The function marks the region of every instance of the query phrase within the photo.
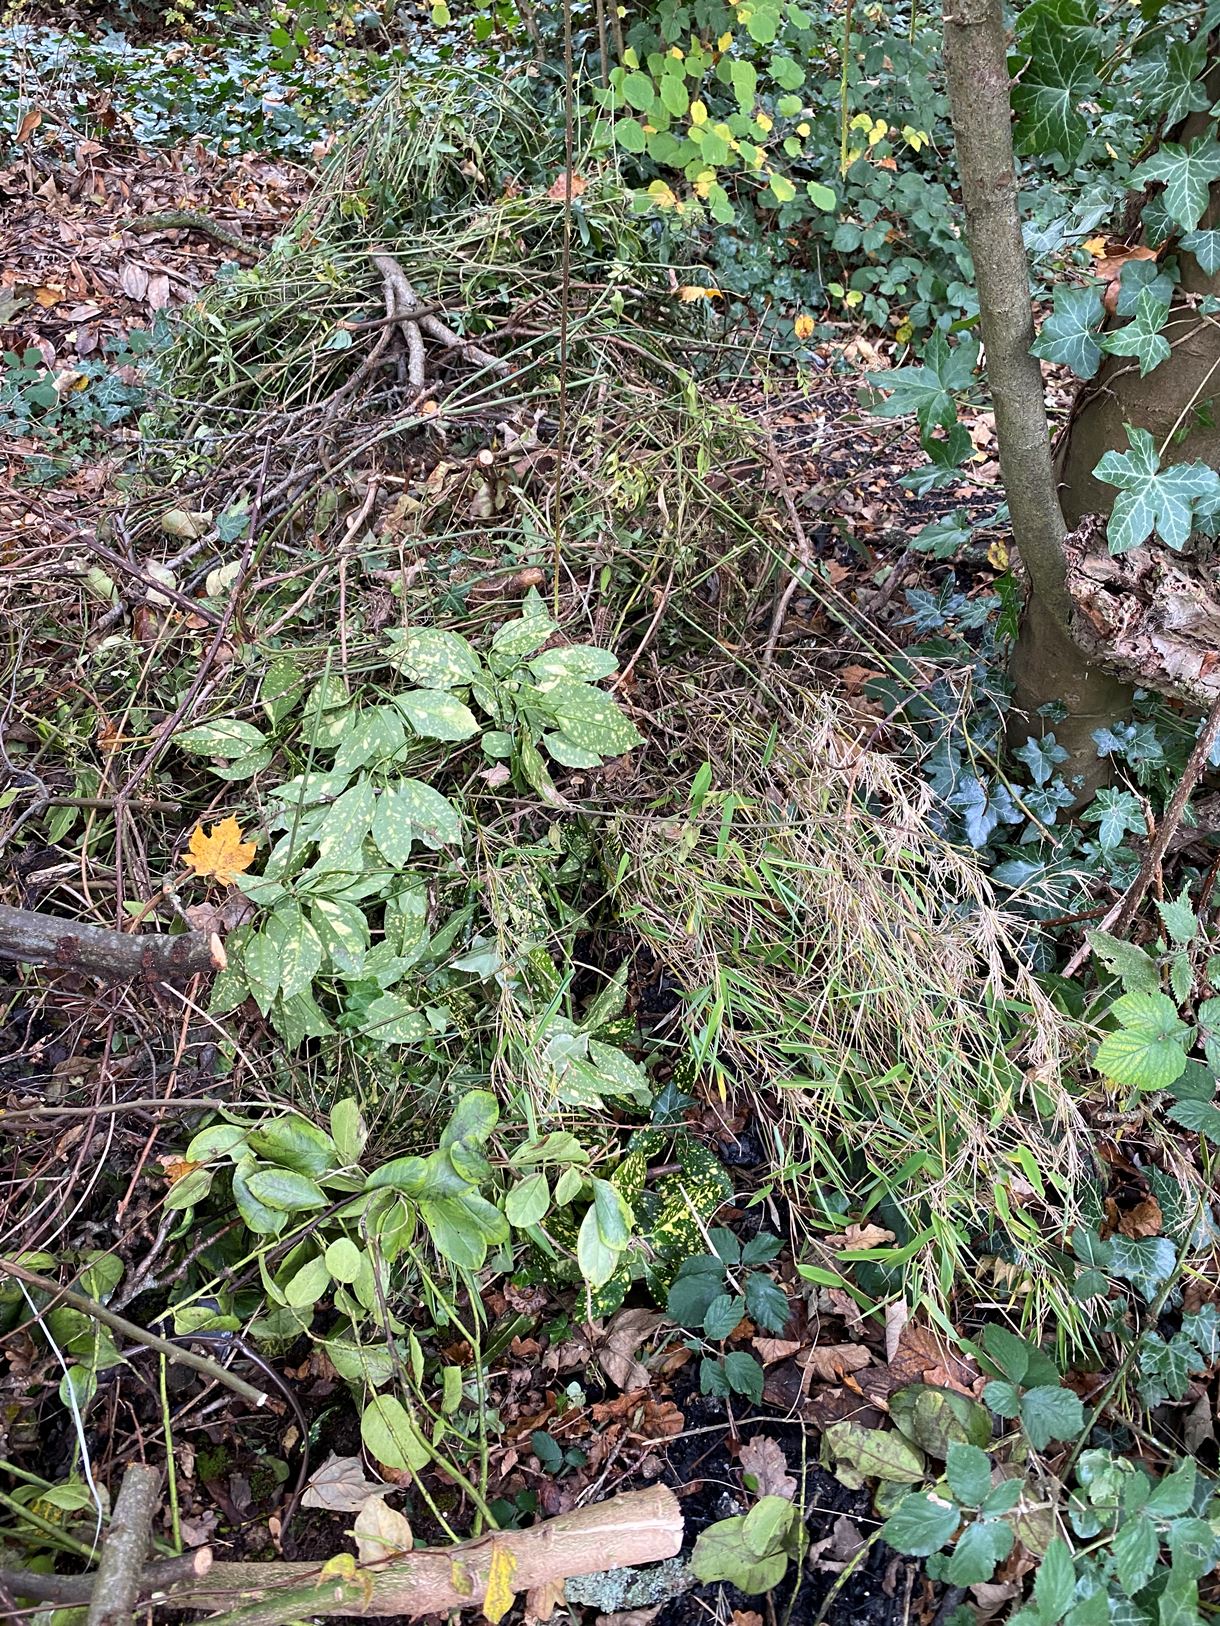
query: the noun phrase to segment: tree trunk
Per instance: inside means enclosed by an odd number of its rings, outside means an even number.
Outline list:
[[[993,395],[1000,464],[1011,515],[1014,542],[1029,577],[1029,598],[1012,670],[1015,687],[1009,742],[1015,744],[1051,730],[1069,755],[1062,772],[1086,800],[1107,774],[1091,736],[1092,730],[1125,714],[1130,707],[1130,688],[1091,665],[1072,637],[1062,541],[1067,530],[1057,497],[1040,363],[1030,353],[1034,332],[1028,268],[1018,204],[1006,44],[1001,0],[944,0],[946,74],[965,209],[967,237],[975,265],[987,372]],[[1061,700],[1069,710],[1063,722],[1047,723],[1039,708]]]
[[[151,982],[184,980],[198,973],[224,969],[227,960],[219,936],[207,933],[187,933],[178,935],[126,933],[89,926],[71,920],[0,905],[0,959],[54,967],[86,973],[112,982],[142,979]]]

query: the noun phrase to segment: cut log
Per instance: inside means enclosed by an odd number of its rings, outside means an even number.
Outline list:
[[[408,1618],[483,1607],[494,1561],[498,1575],[515,1594],[568,1578],[659,1561],[679,1553],[685,1524],[676,1498],[669,1488],[657,1486],[620,1495],[600,1504],[564,1514],[523,1531],[494,1532],[446,1549],[421,1549],[376,1565],[324,1575],[317,1563],[217,1563],[201,1579],[176,1584],[170,1594],[174,1607],[233,1611],[223,1618],[250,1626],[266,1626],[311,1616],[396,1616]]]
[[[149,982],[181,982],[196,974],[225,969],[227,961],[219,936],[206,933],[188,933],[179,935],[126,933],[95,927],[38,912],[0,905],[0,959],[54,967],[86,973],[113,982],[141,979]]]

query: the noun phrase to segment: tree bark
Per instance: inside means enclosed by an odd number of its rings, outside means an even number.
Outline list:
[[[231,1611],[223,1619],[228,1626],[273,1626],[309,1616],[396,1616],[409,1618],[483,1606],[494,1557],[513,1592],[520,1593],[549,1582],[672,1558],[681,1549],[684,1521],[676,1498],[669,1488],[658,1486],[623,1494],[598,1505],[575,1510],[523,1531],[494,1532],[447,1549],[422,1549],[353,1573],[322,1576],[318,1563],[215,1563],[203,1578],[175,1585],[171,1593],[173,1607]]]
[[[135,1463],[125,1473],[104,1543],[88,1609],[86,1626],[130,1626],[144,1569],[153,1518],[159,1498],[160,1472]]]
[[[1091,666],[1071,634],[1071,608],[1062,543],[1066,529],[1057,494],[1040,363],[1031,353],[1034,331],[1028,264],[1022,236],[1013,142],[1006,41],[1001,0],[944,0],[944,24],[947,83],[965,209],[966,233],[975,266],[987,373],[992,390],[1000,464],[1011,516],[1014,542],[1029,577],[1030,593],[1011,674],[1016,685],[1009,738],[1014,744],[1052,729],[1068,755],[1064,777],[1079,780],[1082,800],[1106,777],[1091,736],[1093,729],[1126,713],[1131,695],[1126,685]],[[1069,709],[1063,722],[1047,723],[1038,709],[1060,699]]]
[[[37,912],[0,905],[0,959],[55,967],[87,973],[112,982],[140,979],[150,982],[186,980],[194,974],[224,969],[227,960],[219,936],[207,933],[165,934],[132,934],[90,926]]]

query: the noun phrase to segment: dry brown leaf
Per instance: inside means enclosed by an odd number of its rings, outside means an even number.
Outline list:
[[[850,1343],[836,1346],[815,1346],[799,1361],[809,1376],[824,1382],[838,1382],[848,1375],[869,1366],[872,1361],[871,1352],[863,1345]]]
[[[1121,1214],[1118,1220],[1118,1231],[1127,1238],[1138,1239],[1161,1236],[1164,1224],[1161,1207],[1155,1196],[1149,1194],[1131,1208]]]
[[[867,1249],[880,1246],[896,1240],[893,1232],[872,1224],[863,1225],[849,1224],[843,1234],[829,1235],[825,1240],[829,1246],[852,1251]]]
[[[527,1626],[534,1626],[538,1623],[549,1621],[556,1609],[566,1605],[565,1581],[561,1579],[553,1579],[530,1589],[526,1594],[524,1604],[524,1619]]]
[[[563,202],[568,194],[567,185],[569,172],[565,171],[559,173],[547,192],[547,197],[552,201]],[[570,172],[570,195],[574,198],[581,196],[587,188],[587,180],[577,172]]]
[[[210,832],[206,833],[202,824],[198,825],[192,833],[185,862],[199,876],[210,876],[225,886],[232,885],[238,877],[249,869],[256,852],[255,843],[242,841],[242,831],[235,816],[231,816],[211,826]]]
[[[890,1374],[895,1388],[916,1382],[929,1382],[973,1397],[979,1374],[977,1365],[955,1353],[930,1326],[912,1321],[905,1326],[900,1337],[897,1351],[890,1361]]]
[[[386,1488],[383,1484],[368,1481],[364,1475],[362,1459],[357,1456],[342,1457],[332,1452],[313,1475],[301,1499],[301,1506],[333,1512],[359,1512],[371,1497],[379,1496]]]
[[[144,267],[134,262],[126,262],[121,269],[119,279],[121,290],[133,301],[142,301],[147,293],[149,282],[149,273]]]
[[[409,1521],[400,1513],[389,1507],[381,1496],[375,1495],[368,1498],[360,1509],[353,1528],[353,1534],[356,1540],[359,1560],[362,1565],[379,1563],[397,1554],[412,1551],[413,1535]]]
[[[797,1353],[801,1346],[798,1341],[761,1337],[756,1337],[753,1341],[753,1347],[764,1367],[786,1359]]]
[[[43,114],[41,108],[29,108],[21,119],[15,138],[16,144],[23,144],[36,130],[42,122]]]
[[[649,1626],[660,1612],[662,1604],[655,1605],[607,1614],[601,1614],[596,1617],[595,1626]]]
[[[762,1616],[755,1611],[739,1610],[734,1610],[731,1617],[731,1626],[763,1626]]]
[[[634,1358],[636,1350],[651,1334],[664,1318],[660,1313],[641,1308],[619,1310],[608,1325],[603,1341],[598,1350],[597,1359],[607,1377],[620,1389],[626,1391],[646,1389],[650,1383],[650,1376],[645,1366]]]
[[[745,1473],[753,1475],[759,1496],[774,1495],[792,1501],[797,1493],[797,1481],[789,1474],[787,1461],[777,1441],[759,1434],[741,1446],[739,1458],[740,1465]]]

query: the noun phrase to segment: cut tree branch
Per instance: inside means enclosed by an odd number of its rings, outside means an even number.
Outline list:
[[[61,1605],[85,1605],[91,1601],[98,1572],[75,1575],[64,1575],[0,1568],[0,1588],[11,1597]],[[137,1592],[139,1598],[154,1599],[164,1596],[172,1584],[200,1579],[212,1566],[212,1550],[206,1547],[196,1549],[179,1557],[162,1560],[148,1566],[139,1577]]]
[[[195,974],[225,969],[227,961],[219,936],[206,933],[187,933],[179,935],[123,933],[33,911],[0,905],[0,959],[84,972],[114,982],[140,979],[153,983],[160,981],[185,981]]]
[[[493,1559],[515,1592],[607,1569],[634,1567],[674,1556],[681,1548],[684,1525],[677,1499],[667,1487],[658,1486],[617,1496],[603,1503],[570,1512],[523,1531],[494,1532],[446,1549],[421,1549],[347,1575],[322,1576],[316,1563],[215,1564],[201,1581],[178,1584],[170,1594],[175,1607],[230,1611],[208,1626],[275,1626],[309,1616],[396,1616],[409,1618],[483,1606]]]
[[[125,1473],[104,1543],[88,1608],[86,1626],[131,1626],[146,1559],[153,1517],[159,1500],[160,1474],[158,1470],[134,1463]]]

